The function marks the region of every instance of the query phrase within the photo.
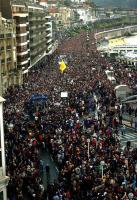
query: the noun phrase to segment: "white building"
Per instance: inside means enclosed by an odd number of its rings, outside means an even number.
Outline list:
[[[92,12],[91,14],[91,9],[90,8],[84,9],[86,8],[77,8],[76,10],[79,15],[79,19],[85,24],[89,22],[93,21]]]
[[[71,0],[71,2],[78,3],[83,3],[87,1],[85,0]]]
[[[52,54],[55,50],[54,49],[53,36],[53,32],[52,23],[51,16],[49,15],[47,16],[46,17],[47,21],[46,24],[46,28],[47,36],[46,34],[47,42],[46,41],[47,48],[46,55],[48,55]]]

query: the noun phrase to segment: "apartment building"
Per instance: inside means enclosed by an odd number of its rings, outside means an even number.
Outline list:
[[[39,60],[41,60],[41,57],[42,59],[45,54],[46,56],[47,48],[47,35],[48,33],[46,29],[48,25],[46,24],[47,22],[47,17],[48,13],[47,12],[42,6],[38,5],[28,5],[29,23],[29,39],[30,57],[30,67],[34,65]]]
[[[46,18],[46,43],[47,47],[46,54],[49,55],[54,52],[55,48],[54,50],[54,41],[55,43],[54,39],[55,39],[53,36],[53,28],[52,17],[49,15],[48,15],[44,18]]]
[[[16,30],[17,36],[16,34],[17,44],[17,65],[19,69],[22,69],[22,74],[27,73],[30,68],[40,63],[45,57],[49,52],[52,47],[52,24],[51,17],[49,16],[46,8],[38,4],[34,3],[24,3],[24,1],[12,1],[12,14],[16,24]]]
[[[25,5],[20,2],[19,2],[14,3],[13,1],[12,6],[12,15],[16,25],[16,36],[17,58],[17,68],[22,71],[24,71],[29,67],[30,63],[30,57],[29,40],[29,29],[28,14],[28,10]]]
[[[54,6],[50,7],[49,6],[48,10],[50,14],[54,19],[57,26],[58,30],[62,31],[62,30],[70,27],[71,25],[71,23],[74,17],[74,14],[72,9],[64,6],[58,7],[52,7]]]
[[[2,95],[6,90],[9,86],[14,85],[19,83],[19,73],[17,69],[16,60],[16,48],[15,25],[12,20],[7,20],[0,15],[0,95]]]
[[[60,7],[59,8],[59,15],[60,13],[59,18],[59,24],[62,24],[64,28],[69,28],[71,24],[71,21],[72,17],[71,19],[73,12],[72,14],[72,9],[64,6]]]

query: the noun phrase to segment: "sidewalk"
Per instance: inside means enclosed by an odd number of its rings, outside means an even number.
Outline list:
[[[130,121],[132,118],[133,122],[137,121],[137,117],[136,117],[133,115],[130,116],[128,113],[124,113],[122,114],[123,120]]]
[[[122,122],[125,126],[135,129],[135,122],[137,121],[137,117],[126,115],[128,114],[124,114],[122,115],[123,119]],[[133,122],[131,127],[131,124],[131,118]]]
[[[124,120],[122,120],[122,124],[130,128],[135,129],[135,123],[133,121],[132,125],[132,127],[130,121]]]

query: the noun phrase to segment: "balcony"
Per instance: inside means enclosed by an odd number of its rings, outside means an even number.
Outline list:
[[[49,41],[48,39],[46,43],[48,44],[52,42],[52,39],[50,37]]]
[[[16,75],[17,71],[17,68],[13,67],[15,68],[10,68],[11,65],[9,65],[9,72],[8,70],[9,75],[13,75],[11,76]]]
[[[4,168],[0,167],[0,189],[4,187],[5,186],[7,186],[9,181],[9,177],[7,176],[3,176],[3,169]]]
[[[52,33],[51,32],[47,34],[46,37],[47,38],[52,37]]]
[[[47,48],[48,50],[52,48],[53,44],[50,44]]]
[[[52,31],[52,29],[50,28],[46,28],[46,33],[51,33]]]
[[[36,20],[36,17],[34,17],[30,16],[29,21],[32,22]]]
[[[6,38],[11,38],[12,37],[12,33],[7,33],[6,36]]]
[[[34,26],[30,26],[30,32],[32,29],[32,31],[36,29],[38,27]]]
[[[10,178],[7,176],[1,176],[0,179],[0,189],[1,189],[5,186],[7,186]]]
[[[11,45],[8,45],[6,48],[7,50],[11,50]]]
[[[51,26],[52,22],[47,22],[44,24],[49,25]]]
[[[4,39],[4,34],[0,34],[0,39]]]
[[[12,59],[11,58],[7,58],[7,63],[13,62],[12,61]]]
[[[20,66],[25,65],[28,63],[29,63],[29,59],[26,60],[21,62],[18,62],[19,67]]]
[[[1,47],[0,51],[4,51],[4,47]]]
[[[5,64],[5,59],[2,59],[1,62],[1,64]]]
[[[48,19],[51,19],[51,16],[48,15],[44,18]]]

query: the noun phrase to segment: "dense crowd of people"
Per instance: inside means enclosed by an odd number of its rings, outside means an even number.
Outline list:
[[[23,196],[27,193],[27,198],[34,200],[44,200],[48,197],[49,200],[89,200],[93,199],[106,200],[126,200],[137,199],[137,152],[135,148],[131,150],[129,142],[122,152],[119,137],[122,130],[122,111],[120,101],[116,96],[114,89],[115,86],[106,77],[105,70],[113,66],[113,70],[116,78],[117,84],[126,84],[133,88],[137,83],[137,73],[135,70],[129,73],[125,68],[125,63],[121,63],[117,61],[112,62],[99,53],[96,48],[96,42],[94,37],[94,33],[81,32],[77,37],[70,38],[63,42],[56,53],[44,63],[40,66],[30,71],[22,86],[17,86],[8,89],[5,95],[6,101],[4,109],[5,135],[7,174],[10,178],[8,186],[8,196],[9,200],[21,200],[26,198]],[[40,148],[47,148],[57,163],[59,170],[59,180],[52,185],[48,185],[47,191],[43,184],[40,174]],[[45,95],[48,97],[46,102],[33,102],[33,105],[29,103],[30,97],[36,93]],[[58,66],[58,59],[60,55],[65,55],[65,61],[67,64],[67,68],[64,73],[61,73]],[[61,98],[61,92],[68,91],[68,98]],[[87,41],[87,34],[89,38]]]

